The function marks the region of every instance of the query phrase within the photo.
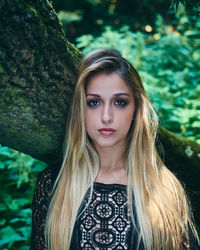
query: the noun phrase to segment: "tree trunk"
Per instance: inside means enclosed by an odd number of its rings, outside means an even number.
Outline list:
[[[23,0],[0,0],[0,16],[1,16],[0,29],[1,33],[0,46],[0,143],[28,154],[34,157],[47,162],[55,161],[58,157],[61,147],[63,136],[66,117],[73,89],[76,72],[76,67],[81,57],[81,53],[72,45],[67,41],[61,25],[51,4],[46,0],[27,1]]]
[[[200,216],[199,212],[200,204],[200,145],[196,143],[179,136],[177,136],[169,131],[160,126],[159,135],[159,140],[157,146],[159,152],[165,164],[176,176],[182,183],[185,188],[188,197],[191,202],[193,210],[195,220],[199,228],[199,234],[200,232]]]
[[[58,160],[61,156],[61,150],[66,119],[71,98],[73,92],[76,75],[76,69],[82,55],[74,46],[67,41],[61,25],[53,8],[51,3],[47,0],[0,0],[0,30],[1,34],[0,45],[0,142],[1,144],[23,152],[48,163]],[[200,189],[200,145],[177,136],[160,127],[159,139],[164,149],[164,161],[169,168],[186,184],[189,193],[196,208],[200,205],[199,197]],[[162,150],[160,144],[157,145],[162,156]]]

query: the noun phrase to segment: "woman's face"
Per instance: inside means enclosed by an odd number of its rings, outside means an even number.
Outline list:
[[[100,147],[110,147],[121,146],[125,145],[126,140],[128,132],[130,128],[134,113],[135,109],[135,105],[134,98],[132,92],[130,88],[116,73],[108,74],[103,73],[99,73],[91,78],[91,79],[88,83],[86,90],[87,105],[86,116],[86,129],[88,134],[92,140],[94,145],[97,150],[99,146]]]

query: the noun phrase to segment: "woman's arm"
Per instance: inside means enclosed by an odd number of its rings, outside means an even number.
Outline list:
[[[47,250],[47,247],[45,241],[44,233],[44,229],[45,221],[47,213],[49,200],[53,185],[57,175],[59,167],[59,165],[51,165],[42,171],[39,175],[36,184],[33,197],[32,204],[32,226],[30,250]]]

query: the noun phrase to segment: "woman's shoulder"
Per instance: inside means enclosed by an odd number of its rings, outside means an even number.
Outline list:
[[[47,167],[40,172],[38,176],[38,180],[45,182],[54,182],[59,172],[62,162],[56,162],[56,163],[48,165]]]
[[[59,172],[61,166],[61,162],[56,162],[56,163],[49,165],[38,174],[37,180],[36,182],[34,196],[36,196],[38,198],[47,198],[51,193],[57,176]]]

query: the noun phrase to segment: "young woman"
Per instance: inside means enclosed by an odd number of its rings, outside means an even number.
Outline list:
[[[156,113],[146,95],[140,78],[134,67],[115,50],[107,49],[101,49],[93,52],[85,57],[80,65],[77,83],[72,102],[70,114],[66,128],[66,134],[63,150],[63,161],[60,165],[50,166],[39,175],[33,199],[33,221],[32,228],[31,249],[71,250],[80,249],[133,249],[162,250],[198,249],[197,242],[197,235],[191,219],[191,211],[185,194],[181,185],[174,175],[165,167],[158,154],[155,147],[155,142],[158,123]]]

